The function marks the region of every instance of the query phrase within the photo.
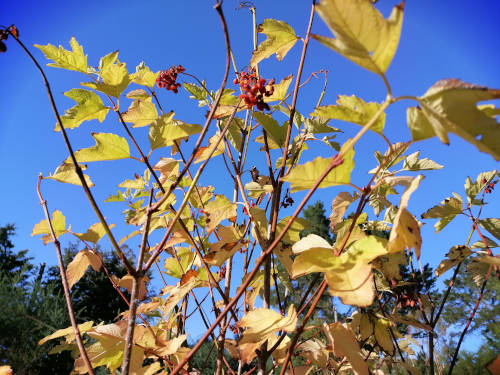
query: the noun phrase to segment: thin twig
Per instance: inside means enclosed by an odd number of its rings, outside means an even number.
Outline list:
[[[48,209],[46,200],[43,199],[40,188],[42,177],[41,173],[38,178],[37,186],[36,190],[46,218],[50,232],[56,251],[58,259],[59,270],[63,287],[69,318],[75,335],[75,339],[81,356],[85,364],[90,375],[94,374],[92,366],[82,340],[79,328],[76,321],[71,299],[69,286],[61,252],[60,243],[55,234]]]

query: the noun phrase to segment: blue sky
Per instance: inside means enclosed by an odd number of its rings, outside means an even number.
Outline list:
[[[217,89],[224,70],[224,45],[219,21],[210,1],[158,1],[136,2],[101,1],[71,2],[64,1],[26,2],[10,2],[3,3],[0,24],[16,24],[26,45],[51,43],[69,48],[68,42],[73,35],[83,46],[91,65],[97,66],[100,57],[118,48],[120,61],[126,62],[130,73],[143,60],[155,71],[179,64],[201,79],[206,79],[210,88]],[[28,248],[37,261],[55,265],[56,259],[52,246],[44,246],[38,238],[29,237],[33,226],[44,217],[34,190],[38,173],[46,175],[54,170],[67,156],[60,134],[52,132],[55,121],[39,74],[14,42],[9,39],[7,53],[0,56],[0,81],[2,85],[2,99],[0,103],[0,161],[2,209],[0,224],[15,223],[17,227],[16,249]],[[495,0],[484,0],[480,2],[441,0],[407,1],[400,45],[387,74],[395,95],[421,95],[440,78],[455,78],[500,89],[500,52],[498,40],[500,3]],[[409,210],[417,216],[455,191],[461,195],[466,176],[475,177],[479,172],[498,168],[498,163],[461,139],[451,135],[451,146],[444,145],[434,138],[412,146],[410,151],[421,150],[421,157],[428,157],[445,166],[441,171],[430,171],[410,200]],[[323,104],[333,104],[338,94],[359,96],[367,101],[383,101],[386,91],[380,79],[312,40],[302,78],[320,69],[329,69],[328,87]],[[80,187],[49,181],[43,183],[43,191],[51,210],[60,209],[75,231],[82,232],[97,221],[86,201]],[[422,260],[435,266],[452,245],[465,243],[470,224],[464,219],[459,219],[436,236],[430,220],[423,228]],[[96,185],[93,190],[99,203],[117,190],[116,184],[145,170],[139,163],[132,161],[104,162],[91,164],[88,171]],[[225,0],[224,7],[238,69],[248,66],[252,45],[250,12],[238,8],[238,2]],[[301,37],[305,34],[311,4],[304,1],[272,1],[256,0],[257,22],[272,18],[287,21]],[[161,91],[160,98],[165,109],[174,109],[177,118],[190,123],[203,123],[205,113],[182,89],[178,95]],[[376,165],[373,152],[378,149],[385,151],[385,144],[373,135],[368,135],[356,145],[356,171],[352,177],[353,182],[361,186],[368,181],[367,171]],[[74,103],[61,94],[87,80],[77,73],[46,67],[61,113]],[[92,121],[71,132],[70,137],[75,149],[94,145],[89,131],[122,133],[111,112],[103,124]],[[278,80],[296,71],[301,47],[298,43],[280,64],[273,56],[260,65],[261,75]],[[392,142],[409,140],[405,111],[410,102],[401,102],[390,107],[385,132]],[[321,79],[313,79],[301,92],[297,110],[306,115],[312,111],[323,83]],[[219,160],[212,163],[201,183],[217,185],[217,193],[230,193],[231,183],[224,184],[224,169]],[[119,213],[125,208],[116,203],[102,203],[103,211],[110,222],[118,224],[116,238],[122,238],[128,231]],[[315,198],[324,201],[327,208],[341,187],[320,190]],[[360,128],[351,125],[332,123],[346,132],[338,137],[340,143]],[[266,164],[262,154],[251,153],[248,168],[254,164],[263,169]],[[331,36],[320,18],[316,17],[312,32]],[[491,216],[498,215],[500,204],[492,198],[484,214]],[[386,17],[396,1],[380,0],[378,6]],[[327,147],[317,147],[307,157],[333,155]],[[147,147],[147,130],[143,128],[137,131],[140,143]],[[44,66],[45,60],[40,51],[30,48]],[[161,150],[153,152],[153,162],[166,153]],[[135,250],[136,242],[129,245]],[[296,201],[304,194],[297,194]],[[187,76],[182,81],[190,82]]]

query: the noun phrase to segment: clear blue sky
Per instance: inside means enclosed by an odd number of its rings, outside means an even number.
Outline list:
[[[51,1],[39,2],[4,2],[0,16],[0,25],[16,24],[26,45],[51,43],[69,48],[68,42],[73,35],[83,46],[91,65],[97,66],[100,57],[116,49],[131,73],[143,59],[152,70],[166,69],[173,64],[182,64],[190,73],[207,80],[209,88],[217,89],[224,67],[224,45],[218,18],[209,1],[164,1],[126,2],[93,0],[84,2]],[[17,227],[16,249],[28,248],[37,261],[54,264],[56,260],[53,246],[44,246],[39,239],[30,237],[32,226],[44,218],[35,191],[37,175],[52,172],[67,156],[60,134],[52,132],[55,121],[39,74],[14,42],[9,39],[7,53],[0,55],[0,81],[2,85],[2,99],[0,103],[0,164],[2,207],[0,225],[15,223]],[[449,0],[410,1],[406,3],[403,30],[399,48],[387,74],[395,95],[422,95],[437,79],[459,78],[464,81],[500,88],[499,60],[500,4],[497,0],[484,0],[480,2]],[[430,171],[410,202],[409,210],[417,216],[455,191],[462,194],[465,178],[499,166],[492,158],[451,134],[451,145],[447,146],[434,139],[418,143],[410,148],[446,166],[442,171]],[[356,95],[371,101],[382,101],[386,95],[380,79],[312,40],[303,77],[322,68],[329,69],[329,85],[323,104],[333,104],[337,94]],[[80,187],[49,181],[43,183],[43,191],[51,210],[60,209],[77,232],[82,232],[97,220],[86,202]],[[434,234],[432,221],[423,227],[422,261],[435,266],[451,246],[465,242],[469,227],[465,220],[458,220],[438,235]],[[116,184],[145,169],[133,160],[121,162],[104,162],[91,164],[88,171],[96,185],[93,190],[99,203],[116,190]],[[237,65],[240,69],[248,65],[251,51],[251,18],[248,10],[236,10],[239,2],[226,0],[224,6]],[[257,19],[274,18],[286,21],[303,37],[306,29],[310,5],[307,1],[272,1],[256,0]],[[160,98],[165,109],[174,109],[178,118],[189,123],[203,123],[205,110],[200,110],[182,89],[178,96],[163,91]],[[356,146],[356,171],[352,181],[360,186],[367,181],[367,171],[375,165],[373,151],[386,148],[378,138],[370,134]],[[61,94],[87,79],[77,73],[46,67],[47,72],[61,113],[74,103]],[[123,133],[111,112],[104,124],[86,123],[69,133],[75,149],[94,145],[88,131]],[[299,43],[279,65],[273,57],[261,64],[261,75],[279,80],[291,73],[295,74],[301,47]],[[391,141],[409,140],[405,111],[408,103],[401,102],[389,108],[386,133]],[[298,110],[305,114],[311,113],[323,82],[314,79],[302,92]],[[116,203],[103,203],[102,208],[109,221],[117,224],[117,239],[128,233],[120,213],[125,208]],[[217,193],[229,193],[232,184],[220,185],[223,169],[221,161],[214,161],[202,182],[217,185]],[[321,190],[317,196],[327,207],[341,188]],[[331,35],[318,16],[313,27],[314,34]],[[378,6],[387,17],[396,1],[380,0]],[[333,123],[346,131],[340,138],[340,143],[359,128]],[[249,165],[265,166],[263,155],[251,154]],[[500,204],[493,199],[486,211],[491,216],[498,216]],[[138,130],[141,145],[148,146],[146,128]],[[331,150],[321,147],[309,154],[332,155]],[[46,62],[40,51],[31,49],[42,64]],[[162,150],[153,153],[153,161],[165,154]]]

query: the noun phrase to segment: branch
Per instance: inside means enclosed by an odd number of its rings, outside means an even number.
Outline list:
[[[35,58],[22,42],[11,34],[18,43],[30,58],[37,68],[42,76],[53,112],[55,116],[66,146],[69,153],[75,169],[75,171],[81,183],[87,198],[104,228],[106,233],[108,236],[113,247],[119,256],[129,273],[133,272],[133,268],[128,261],[121,250],[94,198],[85,179],[82,171],[77,161],[73,150],[65,129],[62,122],[47,78],[43,70]]]
[[[38,178],[37,186],[36,190],[45,215],[53,242],[56,249],[58,260],[59,270],[63,287],[68,313],[74,332],[77,345],[81,356],[85,364],[90,375],[94,375],[93,369],[87,353],[84,346],[74,313],[70,294],[70,290],[64,266],[59,242],[55,234],[48,209],[46,200],[43,199],[40,188],[42,177],[41,173]]]

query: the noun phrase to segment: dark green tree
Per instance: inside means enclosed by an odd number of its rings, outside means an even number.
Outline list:
[[[484,367],[500,353],[500,305],[498,301],[500,293],[500,281],[493,271],[483,293],[482,300],[467,332],[465,337],[473,336],[481,339],[481,345],[477,350],[471,351],[462,349],[457,362],[453,370],[453,374],[490,374]],[[449,366],[459,336],[463,330],[473,309],[480,292],[480,287],[475,283],[472,271],[466,271],[471,261],[465,260],[455,280],[443,312],[442,319],[443,324],[446,328],[446,336],[448,341],[444,343],[444,349],[442,353],[443,365]],[[446,280],[444,284],[448,285],[450,280]]]
[[[114,321],[118,314],[128,309],[128,306],[115,289],[106,274],[102,269],[98,273],[89,267],[82,278],[73,286],[71,291],[74,311],[79,322],[91,321],[110,323]],[[102,258],[104,263],[110,274],[115,276],[119,279],[128,273],[115,252],[102,252]],[[49,267],[48,273],[48,277],[45,283],[54,285],[56,290],[62,292],[62,287],[58,266]],[[78,252],[78,244],[72,243],[64,250],[63,261],[66,267]],[[125,295],[128,295],[125,290]]]
[[[44,270],[44,263],[36,268],[31,262],[32,258],[26,256],[27,250],[16,252],[12,250],[14,246],[11,240],[15,233],[15,226],[10,224],[0,228],[0,304],[1,308],[0,321],[0,361],[10,365],[16,374],[57,374],[69,373],[72,368],[73,361],[69,352],[52,355],[46,353],[56,345],[52,343],[42,346],[38,346],[38,340],[60,328],[68,327],[69,323],[63,298],[51,287],[42,286],[42,277]]]

